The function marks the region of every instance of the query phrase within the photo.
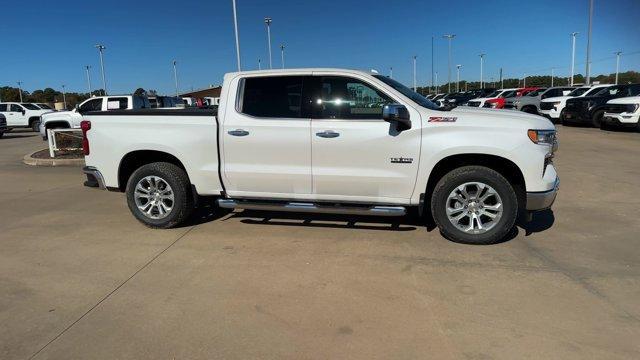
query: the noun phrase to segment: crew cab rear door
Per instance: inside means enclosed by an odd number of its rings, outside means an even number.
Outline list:
[[[314,72],[315,88],[312,97],[312,122],[311,126],[313,189],[316,198],[320,200],[333,200],[376,203],[399,203],[408,204],[414,189],[419,161],[421,135],[420,114],[407,105],[413,125],[411,129],[399,130],[397,124],[387,122],[382,119],[382,111],[385,104],[402,103],[380,87],[357,75],[334,75],[330,73]]]
[[[305,73],[288,75],[261,74],[234,79],[230,83],[229,94],[238,94],[232,98],[228,96],[222,120],[220,138],[223,160],[223,174],[226,192],[233,197],[272,198],[292,198],[308,196],[312,192],[309,100],[304,100]]]

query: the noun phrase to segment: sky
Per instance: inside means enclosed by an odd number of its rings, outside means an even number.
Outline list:
[[[447,82],[447,41],[441,36],[448,33],[457,34],[452,43],[452,65],[451,80],[455,81],[455,64],[461,64],[461,80],[478,81],[480,77],[479,53],[485,53],[484,79],[498,78],[499,67],[503,68],[505,77],[550,74],[552,67],[558,76],[568,76],[571,56],[570,32],[579,32],[576,44],[576,73],[584,73],[588,22],[588,0],[470,1],[402,1],[335,1],[237,0],[237,7],[242,70],[254,70],[261,58],[263,68],[269,67],[265,16],[271,17],[273,67],[281,67],[280,44],[285,44],[285,67],[339,67],[378,71],[386,75],[393,66],[393,77],[408,85],[413,82],[412,57],[417,56],[418,86],[431,83],[431,38],[435,35],[435,67],[440,83]],[[19,80],[26,91],[50,87],[60,90],[63,83],[68,91],[88,92],[85,65],[91,66],[90,73],[93,88],[102,87],[98,52],[93,45],[100,43],[107,47],[104,54],[107,88],[111,94],[131,93],[139,87],[169,94],[175,93],[172,60],[176,59],[180,92],[220,84],[224,73],[237,70],[231,0],[133,1],[48,1],[34,0],[27,7],[21,1],[8,1],[3,4],[3,14],[0,30],[4,37],[0,60],[0,86],[16,86]],[[623,51],[619,69],[640,71],[640,28],[636,19],[640,12],[640,0],[595,0],[592,45],[592,74],[615,72],[615,51]]]

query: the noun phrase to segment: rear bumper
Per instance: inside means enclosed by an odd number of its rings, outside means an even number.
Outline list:
[[[99,170],[94,167],[89,166],[85,166],[82,170],[87,177],[87,181],[84,182],[84,185],[90,187],[96,187],[100,189],[105,190],[106,188],[103,176],[102,175]]]
[[[542,192],[527,192],[527,202],[526,209],[529,211],[538,211],[547,209],[551,207],[555,200],[559,187],[560,181],[557,176],[553,187],[551,190]]]

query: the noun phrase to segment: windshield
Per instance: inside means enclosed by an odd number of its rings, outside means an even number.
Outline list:
[[[614,87],[603,87],[594,89],[593,90],[586,93],[585,96],[596,96],[603,95],[609,92],[610,89]]]
[[[376,78],[381,81],[390,86],[419,105],[426,108],[434,110],[439,110],[439,106],[402,84],[397,81],[382,75],[372,75]]]
[[[517,94],[517,90],[511,90],[513,91],[508,91],[504,92],[501,96],[503,98],[511,97],[515,97]]]
[[[501,90],[497,90],[493,92],[486,96],[487,97],[489,98],[498,97],[498,95],[503,91]]]
[[[566,95],[569,96],[579,96],[583,94],[589,90],[591,90],[588,88],[576,88],[568,94]]]
[[[533,91],[527,94],[526,96],[530,96],[533,97],[537,96],[542,93],[546,91],[546,89],[540,89]]]
[[[22,103],[21,105],[27,109],[32,110],[39,110],[41,109],[36,106],[32,104],[28,103]]]
[[[46,104],[37,104],[37,106],[38,106],[42,109],[52,109],[51,107]]]

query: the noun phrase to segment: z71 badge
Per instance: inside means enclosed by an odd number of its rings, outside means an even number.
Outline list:
[[[458,117],[441,117],[437,116],[439,117],[429,117],[428,122],[456,122],[457,118]]]
[[[408,158],[400,157],[398,158],[391,158],[391,163],[411,163],[413,162],[413,158]]]

